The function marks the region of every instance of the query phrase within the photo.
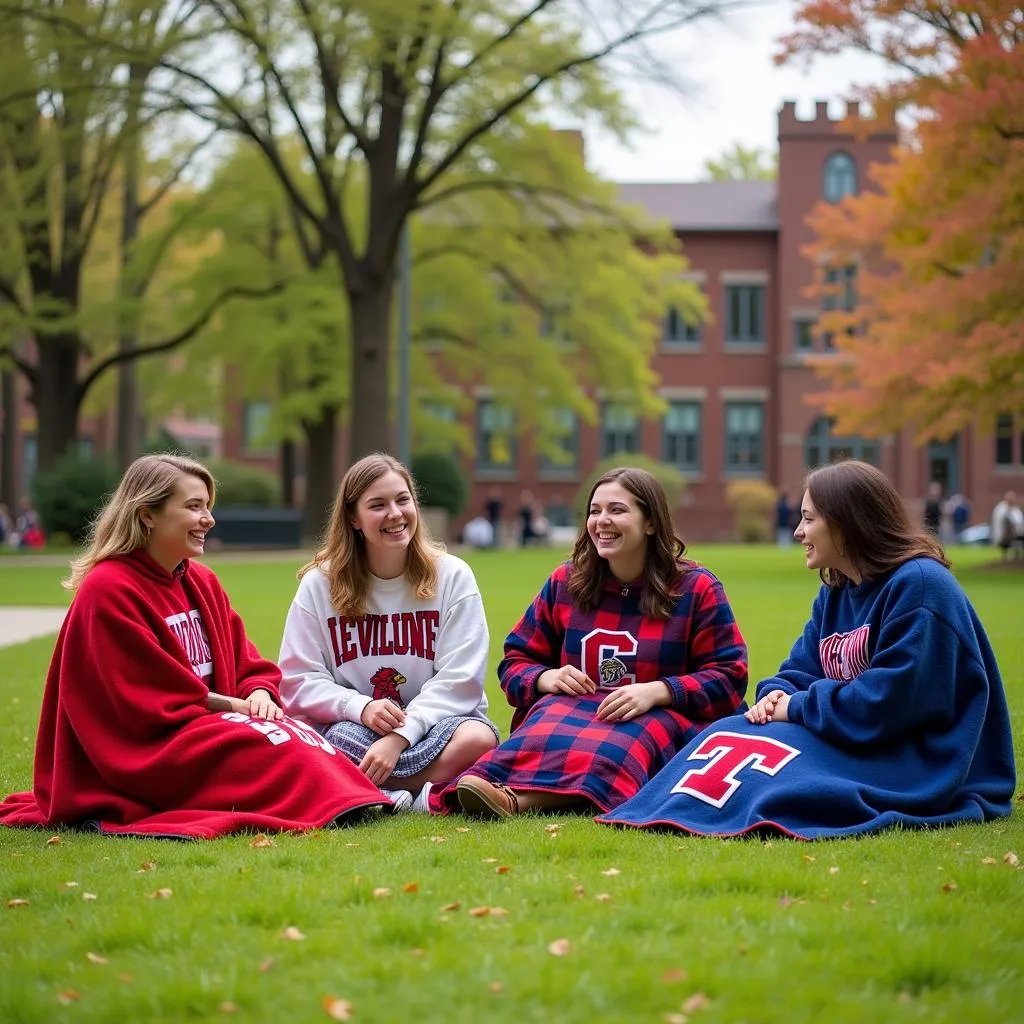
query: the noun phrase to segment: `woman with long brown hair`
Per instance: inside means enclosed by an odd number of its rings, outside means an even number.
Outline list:
[[[893,825],[916,827],[985,820],[1010,814],[1015,772],[1009,717],[999,669],[985,630],[955,577],[937,537],[911,523],[901,497],[880,469],[853,460],[820,467],[808,476],[795,538],[804,548],[807,568],[818,570],[822,583],[809,620],[777,674],[758,683],[756,704],[744,715],[725,719],[678,754],[666,770],[632,800],[601,820],[608,823],[677,828],[701,834],[734,835],[762,828],[811,839],[871,832]]]
[[[470,815],[499,818],[530,809],[565,807],[610,809],[633,794],[691,738],[710,722],[739,708],[747,682],[746,648],[720,582],[708,570],[685,558],[685,546],[675,533],[663,489],[650,472],[622,466],[603,474],[588,497],[586,522],[577,539],[572,559],[557,568],[505,641],[505,656],[498,669],[502,688],[514,709],[511,736],[465,772],[452,786],[431,795],[431,810],[461,810]]]
[[[424,810],[431,785],[449,781],[497,743],[497,730],[487,717],[483,681],[488,653],[488,634],[481,596],[470,566],[432,541],[419,512],[414,481],[405,465],[380,452],[353,463],[342,479],[322,547],[300,573],[300,584],[287,617],[280,655],[283,674],[282,693],[288,711],[315,726],[402,810]]]

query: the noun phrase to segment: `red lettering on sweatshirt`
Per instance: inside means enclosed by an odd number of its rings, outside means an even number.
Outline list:
[[[394,613],[388,615],[368,614],[354,620],[343,617],[332,617],[326,620],[337,667],[361,657],[375,658],[387,656],[408,655],[433,661],[435,656],[435,643],[440,624],[440,613],[436,610]]]

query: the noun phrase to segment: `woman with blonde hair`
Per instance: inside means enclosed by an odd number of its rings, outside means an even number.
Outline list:
[[[282,693],[287,711],[315,726],[393,800],[397,809],[425,810],[431,785],[447,783],[498,743],[497,730],[487,717],[483,681],[488,653],[488,631],[479,589],[469,565],[432,541],[419,513],[414,482],[406,466],[385,453],[364,457],[349,468],[341,482],[322,548],[300,572],[300,584],[287,617],[280,655],[283,676]]]
[[[387,804],[381,793],[312,730],[285,717],[279,705],[280,669],[258,655],[213,571],[197,563],[214,520],[215,482],[200,463],[174,454],[156,454],[133,461],[93,525],[88,547],[73,564],[65,586],[75,594],[59,635],[47,677],[35,752],[33,791],[12,795],[0,805],[0,824],[16,826],[90,826],[109,833],[209,837],[246,829],[301,830],[326,825],[359,808]]]

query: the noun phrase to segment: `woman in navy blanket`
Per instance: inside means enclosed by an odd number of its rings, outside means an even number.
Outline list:
[[[655,478],[640,468],[619,468],[602,475],[591,492],[586,523],[576,543],[572,559],[556,569],[507,639],[498,672],[504,693],[515,710],[510,737],[446,787],[431,794],[431,811],[461,810],[472,816],[502,818],[528,809],[585,808],[609,810],[631,796],[683,746],[710,722],[740,707],[748,679],[746,648],[720,582],[708,570],[684,558],[685,546],[674,532],[665,495]]]
[[[912,526],[898,493],[879,469],[851,460],[820,468],[808,476],[796,538],[805,548],[807,568],[818,569],[823,582],[808,623],[776,675],[758,683],[755,705],[744,715],[724,720],[689,744],[664,771],[631,800],[598,821],[639,827],[666,826],[698,834],[732,836],[762,829],[809,839],[873,832],[890,826],[921,827],[988,820],[1010,814],[1016,774],[1004,688],[993,651],[976,613],[953,575],[937,538]]]

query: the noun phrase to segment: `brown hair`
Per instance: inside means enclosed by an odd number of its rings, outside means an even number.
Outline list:
[[[208,489],[211,510],[215,499],[215,481],[208,469],[193,459],[171,453],[144,455],[130,464],[113,494],[91,524],[85,551],[72,562],[70,576],[61,584],[68,590],[77,591],[87,573],[99,562],[118,555],[123,555],[146,546],[147,534],[140,517],[141,511],[146,508],[156,511],[162,509],[174,492],[182,476],[192,476],[202,481]]]
[[[405,481],[417,509],[417,527],[408,545],[405,575],[419,599],[433,598],[437,588],[438,558],[445,548],[432,539],[422,520],[414,482],[408,469],[400,461],[385,453],[374,453],[354,463],[345,474],[340,484],[322,543],[311,561],[298,570],[300,578],[314,568],[319,568],[327,579],[332,605],[343,617],[358,618],[365,614],[366,599],[370,588],[370,573],[365,537],[351,525],[359,498],[378,479],[390,470],[398,473]]]
[[[924,529],[913,525],[901,497],[884,473],[869,463],[847,459],[820,467],[808,475],[805,486],[816,509],[828,525],[839,547],[864,579],[876,578],[917,556],[931,558],[948,568],[950,564],[939,541]],[[842,588],[848,578],[839,570],[822,568],[820,572],[821,580],[828,586]]]
[[[645,586],[640,600],[641,611],[646,616],[662,619],[670,618],[676,604],[675,593],[683,566],[681,562],[686,549],[683,541],[675,533],[664,490],[655,477],[644,469],[633,467],[617,467],[606,472],[596,481],[589,495],[585,512],[589,516],[589,506],[598,487],[611,482],[617,483],[632,495],[654,529],[648,537],[644,571]],[[589,611],[596,607],[605,584],[611,573],[607,560],[598,554],[584,522],[574,548],[568,589],[579,609]]]

